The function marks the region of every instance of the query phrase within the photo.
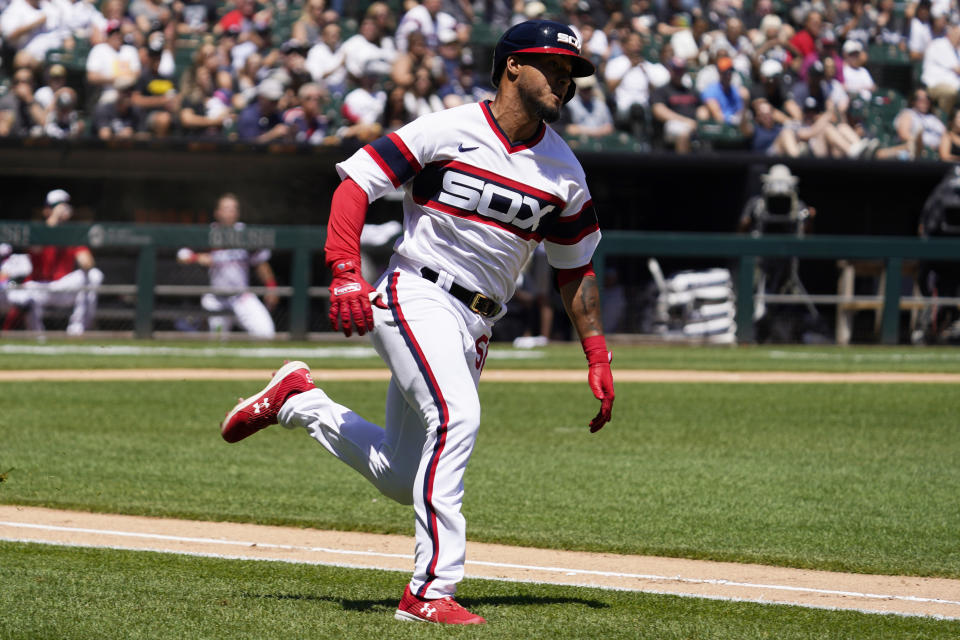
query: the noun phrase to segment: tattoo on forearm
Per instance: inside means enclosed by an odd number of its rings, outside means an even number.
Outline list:
[[[600,315],[599,292],[598,286],[595,278],[588,277],[583,279],[578,290],[577,301],[581,321],[583,324],[581,333],[585,332],[602,332],[602,325]]]

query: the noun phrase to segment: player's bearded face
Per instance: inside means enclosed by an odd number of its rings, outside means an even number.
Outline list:
[[[571,72],[570,63],[555,55],[531,55],[524,58],[526,70],[517,85],[519,96],[526,111],[544,122],[551,123],[559,119],[564,96],[571,81]]]
[[[548,123],[552,123],[558,120],[560,115],[560,107],[553,104],[549,96],[544,96],[539,92],[535,93],[520,85],[518,93],[527,111],[534,114],[538,119]]]

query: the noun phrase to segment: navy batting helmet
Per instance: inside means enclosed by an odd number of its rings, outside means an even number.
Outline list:
[[[507,58],[511,55],[523,53],[542,53],[570,56],[572,64],[572,77],[585,77],[595,73],[594,65],[588,60],[582,57],[580,39],[569,26],[555,21],[535,19],[523,22],[511,27],[501,36],[494,50],[492,75],[491,79],[494,87],[498,87],[505,67]],[[574,96],[575,86],[572,82],[563,102],[569,101]]]

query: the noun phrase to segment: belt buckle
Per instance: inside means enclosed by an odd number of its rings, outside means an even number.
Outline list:
[[[478,307],[483,303],[489,303],[491,299],[478,292],[474,294],[473,299],[468,306],[470,310],[482,316],[487,317],[489,316],[488,305],[484,304],[484,309]]]

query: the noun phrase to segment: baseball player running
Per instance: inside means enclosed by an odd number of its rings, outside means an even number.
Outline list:
[[[495,321],[503,316],[523,264],[541,241],[556,272],[565,308],[582,342],[589,366],[588,383],[601,408],[588,425],[593,433],[610,421],[614,392],[609,356],[602,331],[599,292],[590,260],[601,236],[582,168],[562,138],[543,123],[555,121],[576,89],[571,79],[594,74],[593,64],[580,56],[580,43],[571,29],[557,22],[532,20],[507,29],[495,49],[492,81],[499,90],[494,100],[426,115],[371,143],[337,166],[342,182],[334,193],[325,252],[332,273],[330,318],[335,331],[372,335],[372,343],[393,374],[386,395],[386,426],[374,425],[314,387],[307,365],[299,361],[284,365],[260,393],[237,404],[222,423],[222,437],[234,443],[271,424],[303,428],[331,454],[353,467],[386,496],[414,507],[416,522],[415,570],[395,613],[397,619],[455,624],[482,624],[485,619],[464,609],[452,598],[464,574],[466,523],[461,511],[464,472],[479,429],[481,412],[477,388]],[[359,238],[369,202],[403,186],[404,231],[388,267],[374,288],[361,277]]]

